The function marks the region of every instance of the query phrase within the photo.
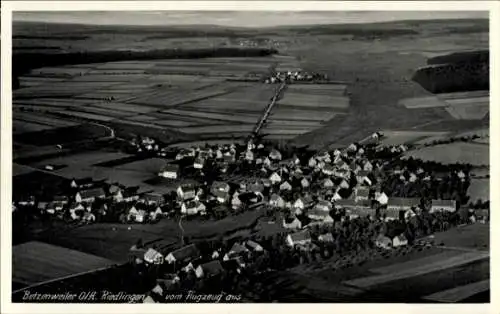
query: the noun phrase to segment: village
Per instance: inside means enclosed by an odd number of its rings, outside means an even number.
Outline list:
[[[354,143],[345,148],[315,152],[287,148],[279,149],[271,143],[228,144],[181,149],[173,151],[150,138],[129,141],[129,145],[139,154],[147,153],[163,157],[174,154],[174,160],[158,171],[158,181],[171,184],[179,183],[175,191],[167,195],[151,193],[138,193],[136,188],[89,178],[72,180],[66,191],[50,200],[38,200],[33,197],[14,204],[15,210],[31,211],[70,223],[95,223],[118,222],[130,224],[154,223],[164,219],[181,219],[218,219],[248,211],[265,211],[268,218],[266,223],[276,227],[268,235],[231,242],[186,243],[183,237],[180,249],[169,251],[156,246],[145,246],[140,239],[130,250],[130,261],[141,273],[154,274],[152,280],[157,283],[145,302],[164,302],[163,291],[209,287],[211,292],[221,285],[214,285],[213,281],[233,283],[250,269],[259,272],[306,263],[322,258],[362,251],[382,252],[416,247],[423,244],[417,240],[434,232],[446,230],[461,223],[486,222],[489,210],[467,208],[467,190],[470,178],[467,165],[452,165],[434,169],[422,161],[399,158],[409,147],[404,145],[382,146],[377,144],[384,135],[377,131],[362,143]],[[202,285],[206,280],[210,280],[210,285]],[[344,268],[351,262],[346,258]],[[287,262],[283,262],[284,256],[288,256]]]

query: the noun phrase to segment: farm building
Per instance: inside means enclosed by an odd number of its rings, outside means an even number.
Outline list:
[[[402,235],[395,236],[392,241],[392,246],[395,247],[405,246],[408,245],[408,241],[405,235],[404,234],[400,234]]]
[[[196,201],[189,201],[187,202],[183,202],[181,206],[181,214],[190,215],[205,214],[206,212],[206,207],[202,202]]]
[[[155,193],[145,193],[141,198],[141,199],[145,204],[150,205],[156,205],[160,206],[164,204],[165,203],[165,199],[163,195]]]
[[[175,164],[168,164],[160,170],[159,175],[159,176],[170,179],[177,179],[179,174],[179,165]]]
[[[293,233],[288,235],[286,239],[286,244],[291,247],[293,247],[297,245],[304,245],[310,243],[311,243],[312,240],[309,231],[304,230],[299,232]]]
[[[286,219],[283,220],[283,227],[286,229],[300,229],[302,228],[302,224],[300,220],[298,218],[294,217],[294,218],[290,220]]]
[[[184,201],[194,199],[196,196],[196,190],[194,186],[188,185],[182,185],[177,188],[177,195],[180,199]]]
[[[91,203],[95,201],[96,199],[105,197],[105,193],[103,189],[101,188],[97,188],[93,189],[83,190],[76,193],[75,197],[75,201],[79,203],[85,202],[87,203]]]
[[[196,245],[192,244],[183,247],[174,251],[169,253],[165,258],[165,261],[170,264],[174,263],[181,264],[185,264],[189,263],[189,262],[197,259],[200,258],[201,254]]]
[[[197,278],[209,278],[213,277],[218,276],[224,273],[224,269],[222,265],[218,260],[214,260],[204,264],[199,265],[196,269],[195,272]]]
[[[410,209],[414,207],[418,207],[420,204],[420,199],[416,198],[389,198],[387,205],[387,209],[390,210],[406,210]]]
[[[457,208],[455,200],[432,200],[431,205],[430,212],[445,211],[451,212],[455,212]]]
[[[146,263],[158,265],[159,264],[163,264],[164,260],[164,259],[163,255],[159,252],[151,248],[150,248],[145,252],[144,256],[144,260]]]

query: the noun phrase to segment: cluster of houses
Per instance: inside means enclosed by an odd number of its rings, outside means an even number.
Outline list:
[[[123,221],[141,223],[158,220],[169,213],[170,207],[166,201],[165,196],[154,192],[138,193],[138,187],[127,188],[119,184],[109,184],[104,181],[96,181],[91,178],[72,179],[67,188],[58,195],[51,196],[48,200],[42,199],[38,200],[33,197],[15,202],[13,207],[15,211],[19,207],[29,207],[33,208],[41,214],[62,218],[66,218],[73,221],[79,221],[89,223],[95,222],[97,217],[104,219],[108,216],[117,216],[116,212],[122,213]]]
[[[320,80],[327,81],[328,79],[327,74],[322,74],[299,71],[290,71],[280,72],[278,71],[265,80],[265,84],[274,84],[284,82],[291,82],[316,81]]]

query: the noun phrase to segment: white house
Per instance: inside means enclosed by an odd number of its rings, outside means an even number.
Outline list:
[[[326,188],[332,188],[334,187],[334,183],[333,182],[330,178],[326,178],[323,182],[323,187]]]
[[[288,222],[285,220],[283,220],[283,227],[287,229],[297,229],[297,230],[302,228],[302,224],[300,220],[296,218],[295,217],[292,221]]]
[[[191,201],[187,202],[183,202],[181,206],[181,214],[190,215],[205,214],[206,212],[206,207],[202,202],[196,201]]]
[[[269,204],[274,207],[280,208],[284,208],[285,206],[285,202],[283,198],[280,195],[276,194],[272,194],[269,201]]]
[[[179,165],[175,164],[167,164],[166,166],[162,168],[158,175],[165,178],[172,179],[177,179],[179,174]]]
[[[272,160],[281,160],[282,158],[282,156],[280,152],[276,149],[272,149],[269,155],[269,158]]]
[[[105,193],[103,189],[101,188],[94,188],[96,189],[92,189],[80,191],[76,193],[75,197],[75,201],[79,203],[83,202],[90,203],[95,201],[96,199],[105,197]]]
[[[183,200],[187,200],[194,199],[196,195],[196,191],[194,187],[192,186],[184,186],[182,185],[178,187],[176,192],[178,197]]]
[[[387,205],[388,203],[389,198],[388,197],[385,193],[386,192],[376,192],[375,195],[375,200],[381,205]]]
[[[286,244],[291,247],[293,247],[297,245],[304,245],[312,242],[311,236],[309,232],[309,231],[304,230],[306,231],[295,232],[297,233],[289,234],[286,238]]]
[[[273,172],[269,178],[269,179],[273,185],[276,184],[280,183],[281,181],[281,177],[277,172]]]
[[[392,246],[395,247],[405,246],[408,245],[408,241],[404,234],[402,234],[393,238],[392,242]]]
[[[150,248],[145,252],[144,257],[144,261],[149,264],[154,264],[156,265],[163,264],[164,260],[164,256],[159,252],[153,249],[154,248]]]
[[[282,191],[291,191],[292,189],[292,188],[291,184],[287,181],[286,181],[282,183],[279,188],[281,192]]]
[[[208,278],[220,275],[224,273],[224,269],[221,263],[217,260],[214,260],[207,263],[199,265],[196,269],[195,272],[197,278]]]
[[[308,188],[310,185],[309,181],[305,178],[302,178],[301,182],[300,180],[302,188]]]
[[[380,248],[389,249],[392,247],[392,243],[391,239],[386,236],[382,235],[380,235],[376,238],[375,243],[375,245]]]

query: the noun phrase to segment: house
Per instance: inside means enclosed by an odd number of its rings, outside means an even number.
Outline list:
[[[277,172],[273,172],[269,178],[269,179],[273,185],[277,184],[281,182],[281,177]]]
[[[256,182],[248,184],[247,189],[247,191],[257,193],[262,193],[264,190],[264,185],[260,182],[256,181]]]
[[[160,207],[157,207],[154,211],[150,211],[150,217],[152,221],[154,221],[160,218],[163,214],[163,212]]]
[[[350,219],[354,219],[362,217],[371,216],[373,217],[375,213],[375,211],[368,207],[352,207],[347,209],[346,210],[346,214]]]
[[[225,203],[229,201],[230,195],[228,192],[222,191],[218,191],[218,190],[214,192],[213,195],[219,204],[220,203]]]
[[[362,200],[368,200],[369,198],[370,191],[369,188],[363,187],[359,187],[355,189],[355,201],[358,202]]]
[[[270,167],[272,162],[271,161],[268,157],[265,157],[263,160],[263,165],[266,167]]]
[[[325,175],[332,176],[335,174],[336,170],[336,169],[333,165],[327,164],[322,168],[322,171]]]
[[[344,178],[344,181],[343,179],[339,185],[339,188],[343,189],[347,189],[349,188],[349,184]]]
[[[276,149],[272,149],[270,153],[269,154],[269,158],[272,160],[281,160],[282,158],[282,156],[280,152]]]
[[[247,150],[244,155],[244,158],[245,160],[250,162],[254,160],[254,154],[251,150]]]
[[[190,262],[199,258],[200,258],[201,254],[195,244],[192,244],[185,246],[174,251],[169,253],[165,258],[165,261],[170,264],[176,263],[177,264],[181,265],[186,264]]]
[[[326,178],[323,182],[322,184],[323,188],[325,188],[330,189],[334,187],[334,183],[333,182],[330,178]]]
[[[96,218],[94,214],[90,212],[86,211],[86,213],[85,211],[82,217],[82,221],[89,223],[95,222]]]
[[[406,222],[407,220],[407,222],[411,219],[417,215],[413,210],[414,209],[407,209],[409,210],[405,211],[404,216]]]
[[[303,231],[302,231],[290,234],[286,237],[286,244],[291,247],[293,247],[297,245],[304,245],[312,242],[311,236],[309,232],[310,231],[305,230]]]
[[[356,175],[356,179],[358,184],[361,185],[366,185],[371,186],[373,182],[372,181],[369,177],[370,172],[366,171],[362,170],[364,171],[359,171]]]
[[[238,195],[235,193],[232,198],[231,203],[231,207],[234,209],[240,209],[243,204],[244,203],[240,200],[239,195]]]
[[[420,199],[416,198],[390,198],[388,201],[387,205],[387,209],[390,210],[405,210],[405,211],[412,208],[413,207],[418,207],[420,203]]]
[[[147,215],[146,211],[142,209],[138,209],[134,206],[132,206],[129,211],[128,213],[127,220],[132,221],[138,222],[139,223],[143,223],[145,220]]]
[[[353,199],[339,199],[341,200],[336,200],[334,203],[334,207],[337,209],[345,208],[347,209],[351,208],[355,208],[359,206],[359,204]]]
[[[302,188],[308,188],[310,185],[309,180],[308,182],[307,178],[302,178],[302,180],[300,182]]]
[[[223,260],[226,261],[237,256],[240,256],[249,252],[249,251],[245,246],[238,243],[234,243],[230,250],[224,255]]]
[[[235,161],[235,157],[234,154],[233,154],[229,152],[225,152],[223,156],[223,161],[229,163],[231,163]]]
[[[69,198],[65,195],[58,195],[53,197],[53,202],[57,204],[64,205],[68,204],[69,200]],[[34,204],[34,203],[33,199],[31,202]]]
[[[314,209],[320,211],[329,213],[332,209],[332,206],[330,202],[324,200],[320,200],[314,207]]]
[[[315,207],[315,208],[310,209],[307,213],[308,218],[315,222],[326,223],[332,223],[334,222],[328,211],[326,211],[319,209]]]
[[[177,179],[179,175],[179,165],[177,164],[167,164],[166,166],[162,168],[158,174],[161,178],[162,177],[170,179]]]
[[[335,203],[337,201],[342,199],[342,198],[338,192],[337,190],[333,195],[331,199],[331,202]]]
[[[276,194],[272,194],[269,201],[269,204],[274,207],[283,208],[285,207],[285,202],[284,200],[280,195]]]
[[[408,241],[405,235],[404,234],[400,234],[400,235],[394,237],[392,241],[392,246],[395,247],[405,246],[408,245]]]
[[[328,233],[324,234],[318,236],[318,241],[323,242],[334,242],[334,239],[332,233]]]
[[[390,249],[392,247],[392,243],[391,239],[381,234],[376,238],[375,243],[375,245],[380,248],[386,249]]]
[[[338,178],[349,179],[350,177],[350,171],[345,169],[335,169],[332,174],[334,177]]]
[[[308,162],[308,166],[311,168],[312,168],[316,167],[317,163],[316,159],[313,157],[311,157]]]
[[[196,269],[195,272],[197,278],[209,278],[213,277],[218,276],[224,273],[224,269],[221,263],[217,260],[214,260],[207,263],[199,265]]]
[[[188,202],[183,202],[181,206],[181,214],[188,215],[195,215],[200,214],[202,215],[206,213],[206,206],[202,203],[198,201],[186,201]]]
[[[93,179],[90,177],[85,177],[87,178],[73,179],[70,183],[70,187],[74,188],[78,188],[82,189],[85,188],[89,188],[93,186]]]
[[[369,172],[373,171],[373,166],[371,162],[370,161],[366,161],[363,166],[363,170]]]
[[[90,203],[95,201],[96,199],[105,197],[105,193],[103,189],[101,188],[95,188],[93,189],[83,190],[76,193],[75,200],[79,203],[83,202]]]
[[[146,193],[142,196],[142,200],[145,204],[150,205],[155,205],[160,206],[164,204],[165,202],[163,195],[156,193]]]
[[[292,207],[297,210],[303,211],[304,209],[313,205],[313,200],[311,196],[310,195],[306,195],[304,196],[299,198],[293,203]]]
[[[203,168],[205,164],[205,159],[201,158],[195,158],[193,165],[194,168],[197,169],[203,169]]]
[[[264,250],[264,248],[258,243],[251,240],[248,240],[246,243],[246,245],[251,251],[256,252],[263,252]]]
[[[216,191],[223,192],[229,192],[230,188],[229,184],[225,182],[218,181],[214,181],[212,184],[210,189],[211,193],[215,193]]]
[[[152,248],[150,248],[145,252],[144,257],[144,261],[149,264],[154,264],[156,265],[163,264],[164,260],[164,256],[159,252]]]
[[[196,195],[196,191],[194,187],[195,186],[187,185],[180,185],[177,189],[177,195],[180,199],[184,201],[194,199]]]
[[[282,183],[279,188],[281,192],[282,191],[291,191],[292,189],[292,188],[291,184],[287,181],[286,181]]]
[[[457,208],[455,200],[432,200],[431,205],[430,212],[432,213],[438,211],[442,211],[455,212]]]
[[[283,227],[286,229],[300,229],[302,228],[302,224],[300,220],[298,218],[294,217],[292,220],[284,219],[283,222]]]
[[[386,192],[376,192],[375,195],[375,200],[381,205],[387,205],[388,203],[389,198],[388,197],[385,193]]]
[[[130,202],[137,201],[140,197],[137,193],[138,189],[134,187],[129,187],[131,188],[126,188],[123,190],[119,190],[114,196],[113,194],[113,199],[117,202]]]

